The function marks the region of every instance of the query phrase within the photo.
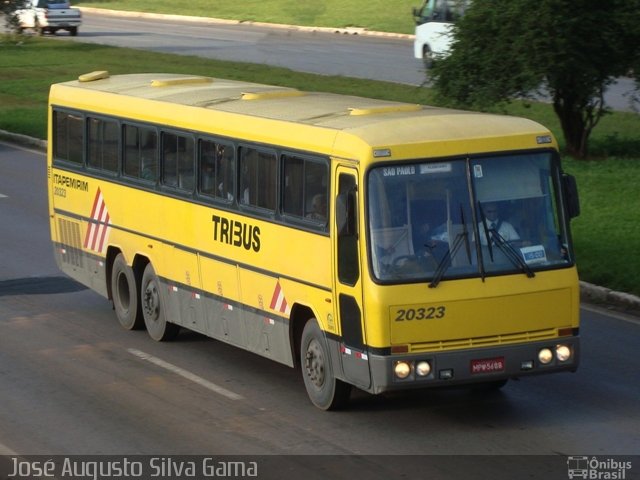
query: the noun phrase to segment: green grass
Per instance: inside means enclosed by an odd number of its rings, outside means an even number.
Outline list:
[[[640,161],[636,158],[609,158],[605,160],[585,161],[565,160],[565,168],[576,176],[580,190],[582,215],[573,221],[572,226],[578,264],[581,278],[587,281],[617,290],[636,294],[640,294],[638,279],[640,271],[640,256],[638,252],[640,229],[640,196],[638,192],[638,181],[640,177]]]
[[[297,73],[286,69],[148,52],[143,55],[134,50],[32,37],[19,46],[0,37],[0,129],[42,138],[46,137],[46,104],[49,84],[69,80],[89,71],[107,69],[113,74],[136,72],[170,72],[195,74],[296,87],[305,90],[319,90],[420,103],[432,104],[438,102],[429,89],[383,82]],[[581,197],[582,215],[573,221],[573,233],[581,279],[618,290],[640,295],[640,256],[636,250],[640,233],[640,195],[636,192],[640,176],[640,115],[628,113],[614,113],[606,117],[593,133],[592,150],[597,160],[581,161],[564,158],[565,170],[577,177]],[[549,105],[515,103],[508,107],[508,113],[531,118],[548,126],[561,139],[558,123]]]
[[[118,48],[99,45],[56,41],[44,38],[30,37],[20,46],[8,41],[3,44],[0,59],[0,128],[23,133],[27,131],[42,139],[46,134],[45,115],[49,84],[76,78],[80,74],[95,70],[109,70],[112,74],[136,72],[163,72],[184,73],[275,84],[313,91],[318,90],[400,100],[417,103],[433,103],[432,91],[425,89],[386,82],[376,82],[360,79],[326,76],[293,72],[287,69],[263,65],[234,62],[222,62],[195,57],[146,52],[143,57],[138,50]],[[17,109],[24,113],[19,118],[15,117]]]
[[[115,1],[103,0],[71,2],[78,6],[82,6],[118,10],[176,14],[246,21],[253,21],[310,26],[333,27],[362,27],[371,30],[400,33],[413,33],[415,25],[412,14],[412,7],[419,6],[421,0],[267,0],[247,0],[240,2],[236,0],[194,0],[178,3],[168,0],[129,0]]]

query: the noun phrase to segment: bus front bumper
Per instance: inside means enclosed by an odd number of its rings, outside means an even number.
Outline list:
[[[477,384],[495,384],[511,378],[564,371],[576,371],[579,363],[579,336],[569,336],[546,341],[516,345],[487,347],[453,351],[386,355],[369,354],[369,358],[372,376],[372,393],[381,393],[387,391],[454,385]]]

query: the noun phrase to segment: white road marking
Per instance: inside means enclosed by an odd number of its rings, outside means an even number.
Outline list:
[[[201,377],[161,359],[136,349],[128,349],[127,351],[133,355],[171,372],[179,375],[186,379],[198,384],[216,393],[232,400],[243,400],[242,396],[217,385]]]
[[[1,194],[0,192],[0,198],[7,198],[7,195]]]

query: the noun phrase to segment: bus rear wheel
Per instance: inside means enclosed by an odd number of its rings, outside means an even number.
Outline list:
[[[177,335],[179,331],[179,326],[167,321],[165,310],[161,296],[160,287],[160,283],[150,262],[145,268],[142,279],[141,288],[141,302],[143,318],[148,332],[151,338],[157,341],[166,341],[173,340]]]
[[[303,330],[301,341],[300,356],[303,378],[308,395],[313,404],[324,410],[332,410],[346,407],[352,386],[335,378],[324,336],[315,319],[311,319],[306,324]]]
[[[142,328],[144,324],[140,310],[138,299],[138,294],[135,276],[133,269],[127,265],[123,255],[120,253],[115,258],[112,266],[111,281],[111,290],[114,309],[119,322],[125,329],[132,330]]]

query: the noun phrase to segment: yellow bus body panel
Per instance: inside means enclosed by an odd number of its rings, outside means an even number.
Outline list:
[[[485,346],[553,338],[558,337],[558,328],[578,327],[577,292],[574,286],[575,271],[565,270],[561,272],[541,272],[536,275],[536,280],[529,279],[523,274],[489,278],[483,281],[476,279],[449,281],[438,286],[437,294],[424,285],[406,287],[396,294],[390,293],[388,312],[381,316],[383,324],[389,325],[389,337],[373,338],[371,334],[368,341],[394,345],[405,344],[412,345],[412,351],[421,350],[425,351]],[[532,281],[536,281],[536,289],[531,288]],[[375,318],[372,312],[367,318]],[[417,298],[426,300],[416,303]]]

